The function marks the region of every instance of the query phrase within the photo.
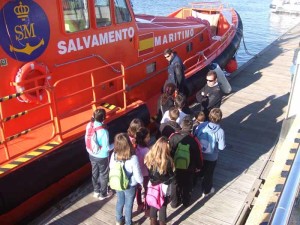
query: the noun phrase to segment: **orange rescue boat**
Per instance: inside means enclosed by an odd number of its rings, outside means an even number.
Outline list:
[[[148,125],[156,112],[156,103],[162,87],[167,77],[167,63],[162,52],[167,48],[171,48],[178,53],[186,67],[185,75],[191,99],[204,84],[205,75],[211,63],[218,63],[223,69],[236,53],[242,36],[242,23],[238,14],[234,9],[226,7],[218,1],[193,3],[189,6],[178,10],[167,16],[135,15],[128,0],[59,0],[55,1],[33,0],[1,0],[0,5],[0,71],[1,77],[0,86],[0,224],[11,224],[22,221],[81,182],[91,174],[83,137],[86,125],[95,109],[102,106],[107,112],[107,119],[111,142],[116,133],[126,130],[130,121],[137,116]]]

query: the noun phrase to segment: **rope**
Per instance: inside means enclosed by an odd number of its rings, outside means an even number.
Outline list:
[[[237,28],[237,32],[239,32],[242,36],[242,40],[243,44],[246,54],[248,54],[248,55],[256,57],[258,54],[253,54],[249,52],[246,46],[244,38],[243,31],[239,28]]]

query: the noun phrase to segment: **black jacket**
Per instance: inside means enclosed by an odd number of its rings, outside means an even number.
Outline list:
[[[193,172],[197,169],[201,169],[203,165],[203,159],[201,146],[199,141],[188,131],[187,131],[182,130],[177,133],[172,134],[170,138],[169,139],[171,149],[171,153],[172,157],[174,157],[177,147],[179,143],[185,144],[189,144],[190,146],[190,163],[188,169],[189,171]]]
[[[168,72],[169,74],[174,75],[175,84],[179,92],[186,96],[188,96],[188,89],[186,85],[186,82],[184,72],[185,68],[182,62],[182,61],[176,53],[172,53],[174,54],[174,56],[169,63]]]
[[[155,185],[162,183],[168,185],[173,182],[173,181],[175,178],[175,174],[172,169],[171,164],[171,162],[169,162],[167,167],[167,171],[166,174],[159,174],[158,171],[150,169],[149,170],[149,178],[152,184]]]
[[[218,108],[220,107],[223,94],[221,90],[220,89],[219,85],[218,85],[211,87],[207,86],[207,83],[201,90],[196,93],[196,98],[199,103],[200,103],[201,107],[201,111],[203,111],[207,117],[209,112],[212,108]],[[204,95],[201,94],[204,93]]]

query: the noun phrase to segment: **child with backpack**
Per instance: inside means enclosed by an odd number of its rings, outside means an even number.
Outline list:
[[[137,146],[136,141],[136,134],[139,128],[144,127],[143,121],[138,118],[134,118],[130,123],[128,128],[127,131],[128,134],[132,144],[135,149],[136,149]]]
[[[202,123],[204,123],[206,118],[205,115],[206,114],[202,111],[200,111],[195,117],[195,119],[193,123],[193,132],[192,132],[193,134],[195,130],[198,126],[199,125]]]
[[[202,184],[203,190],[203,197],[209,196],[215,192],[215,188],[213,186],[213,175],[217,161],[219,152],[220,150],[224,150],[226,146],[225,143],[225,137],[224,130],[220,127],[220,123],[222,118],[222,111],[218,108],[213,108],[209,114],[209,121],[199,125],[196,129],[194,134],[201,143],[202,147],[202,151],[204,160],[203,175],[203,180]]]
[[[136,224],[132,222],[132,212],[134,199],[136,191],[136,187],[138,184],[143,185],[143,178],[139,164],[138,158],[135,154],[135,151],[129,138],[128,134],[124,133],[120,133],[115,136],[114,143],[114,151],[111,157],[110,164],[109,164],[111,171],[116,169],[114,168],[119,165],[118,162],[122,162],[123,168],[127,177],[129,181],[128,186],[123,189],[125,190],[116,190],[117,195],[116,214],[116,224],[119,225],[124,224],[124,217],[125,219],[125,224],[127,225]],[[115,185],[111,185],[112,188]]]
[[[167,211],[168,198],[169,194],[168,187],[174,181],[175,173],[175,169],[174,164],[172,158],[170,154],[170,147],[167,138],[163,136],[157,140],[155,144],[151,147],[150,151],[146,154],[144,162],[147,167],[149,171],[149,177],[150,179],[149,184],[149,188],[153,186],[159,186],[160,191],[159,196],[152,196],[156,199],[152,199],[156,204],[157,198],[162,199],[163,202],[160,201],[160,205],[155,207],[161,207],[156,209],[154,206],[151,206],[151,202],[148,200],[150,199],[148,195],[146,197],[150,206],[150,217],[151,225],[157,225],[157,212],[159,212],[159,225],[166,225]],[[160,196],[161,193],[164,196]]]
[[[86,148],[89,154],[89,158],[91,163],[92,169],[92,182],[94,191],[93,196],[101,200],[111,196],[111,192],[107,192],[109,173],[109,137],[108,132],[104,124],[104,121],[106,117],[106,113],[104,109],[96,109],[90,122],[87,124],[85,138]]]
[[[191,133],[193,125],[192,117],[186,116],[183,120],[181,126],[182,130],[171,135],[169,139],[170,140],[171,154],[173,158],[175,165],[176,171],[176,175],[175,190],[176,194],[172,194],[171,203],[171,207],[176,208],[182,203],[186,207],[190,205],[191,194],[193,186],[193,181],[195,173],[199,171],[202,168],[203,162],[201,151],[201,146],[199,142]]]
[[[142,187],[144,190],[144,196],[146,196],[147,192],[147,186],[149,179],[148,169],[147,168],[144,163],[144,159],[149,150],[150,135],[150,131],[146,128],[142,127],[137,131],[136,136],[136,144],[137,142],[136,154],[138,158],[143,177],[143,188],[141,185],[137,185],[136,198],[138,206],[138,211],[148,210],[148,206],[145,200],[144,201],[143,203],[141,194],[142,190]]]

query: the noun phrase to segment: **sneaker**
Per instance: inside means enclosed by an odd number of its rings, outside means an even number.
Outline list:
[[[107,192],[106,195],[99,194],[99,195],[98,199],[101,200],[105,200],[103,199],[108,198],[112,196],[114,194],[111,192]]]
[[[209,193],[205,194],[204,192],[201,197],[202,198],[207,197],[211,195],[215,192],[215,188],[213,187],[212,187]]]
[[[116,222],[116,225],[124,225],[125,223],[125,218],[123,217],[121,221],[122,222]]]
[[[101,193],[95,192],[94,191],[93,196],[94,198],[98,198],[100,194]]]

